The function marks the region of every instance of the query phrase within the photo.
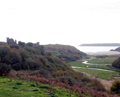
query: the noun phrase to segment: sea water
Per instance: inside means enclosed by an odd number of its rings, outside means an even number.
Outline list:
[[[86,52],[103,52],[110,51],[110,50],[118,48],[117,46],[77,46],[75,47],[81,51]]]

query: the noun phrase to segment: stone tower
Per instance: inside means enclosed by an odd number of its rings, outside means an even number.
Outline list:
[[[14,42],[14,39],[7,37],[7,43],[10,45],[16,45],[17,43],[16,39]]]

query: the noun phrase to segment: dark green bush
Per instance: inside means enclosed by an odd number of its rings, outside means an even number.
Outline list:
[[[29,53],[27,51],[23,50],[21,50],[20,53],[22,60],[22,62],[26,62],[24,61],[29,57]]]
[[[9,64],[13,65],[11,64],[21,63],[21,59],[22,60],[20,55],[19,52],[12,50],[5,56],[4,55],[4,59],[5,63]]]
[[[17,82],[16,85],[22,85],[22,83],[21,82]]]
[[[41,52],[42,55],[46,55],[45,54],[44,46],[40,45],[40,47],[38,48]]]
[[[23,46],[25,46],[25,42],[18,41],[18,45]]]
[[[12,66],[13,69],[18,70],[22,70],[23,69],[22,64],[18,63],[14,64]]]
[[[25,45],[32,47],[33,47],[33,43],[31,42],[29,42]]]
[[[49,62],[54,63],[54,58],[51,56],[49,56],[48,59]]]
[[[19,49],[19,45],[11,45],[10,48],[12,48]]]
[[[47,62],[46,62],[45,58],[41,57],[39,59],[45,66]]]
[[[4,75],[5,76],[9,74],[10,70],[11,70],[10,65],[8,65],[4,63],[0,63],[0,76]]]
[[[30,52],[28,53],[37,54],[41,54],[40,51],[39,52],[36,48],[30,47],[26,46],[28,47],[25,47],[26,51]]]
[[[111,93],[120,94],[120,80],[115,80],[112,85],[110,89],[111,91]]]
[[[36,60],[28,58],[23,66],[23,69],[26,70],[35,70],[39,69],[42,64],[40,64],[40,62]]]
[[[36,85],[34,84],[32,84],[29,86],[36,87]]]
[[[40,91],[38,89],[34,89],[33,91]]]
[[[0,57],[2,60],[3,62],[4,57],[8,54],[10,50],[9,47],[0,47]]]
[[[13,89],[18,89],[18,87],[13,87]]]
[[[43,88],[48,89],[50,88],[47,86],[39,86],[39,88]]]

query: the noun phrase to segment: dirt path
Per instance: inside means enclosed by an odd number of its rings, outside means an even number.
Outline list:
[[[105,87],[106,90],[109,91],[110,91],[110,87],[112,86],[112,82],[115,80],[108,80],[97,78],[94,76],[90,74],[84,72],[80,72],[82,73],[92,78],[92,79],[96,79],[102,83]]]
[[[80,72],[90,77],[92,78],[90,79],[96,79],[102,83],[105,87],[106,90],[109,91],[110,91],[110,87],[112,86],[112,82],[114,82],[114,80],[108,80],[97,78],[94,76],[85,72]],[[97,59],[94,57],[89,58],[91,59],[87,59],[77,60],[80,61],[88,61],[93,59]],[[75,70],[79,72],[81,71]],[[114,78],[116,79],[115,76]]]

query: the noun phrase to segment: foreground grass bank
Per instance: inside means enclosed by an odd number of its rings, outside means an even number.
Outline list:
[[[0,77],[0,97],[79,97],[80,95],[84,95],[84,97],[91,97],[90,95],[86,95],[78,93],[76,93],[67,89],[58,87],[56,86],[51,85],[47,84],[38,83],[34,81],[30,80],[29,81],[22,78],[23,79],[16,78],[18,79],[13,79],[9,80],[11,79],[7,77],[2,76],[4,77]]]

